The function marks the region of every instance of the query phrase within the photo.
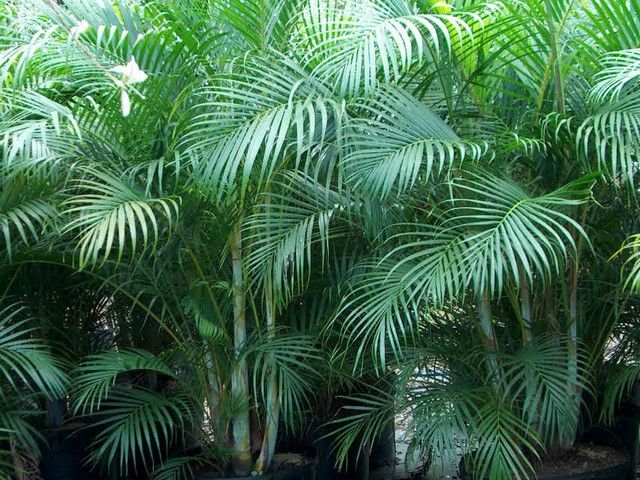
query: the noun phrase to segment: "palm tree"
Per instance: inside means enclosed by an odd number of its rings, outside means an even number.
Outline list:
[[[20,127],[6,126],[8,152],[20,143],[42,142],[44,154],[37,158],[29,151],[19,152],[30,164],[61,165],[69,177],[54,183],[57,190],[55,219],[61,232],[53,240],[66,256],[64,260],[80,269],[90,269],[110,288],[132,299],[138,314],[154,319],[181,354],[159,365],[145,361],[148,353],[112,352],[90,356],[75,372],[75,412],[96,416],[102,427],[91,460],[116,464],[124,474],[139,457],[147,470],[152,470],[189,417],[201,417],[202,402],[207,404],[213,442],[218,448],[230,446],[235,472],[266,471],[273,455],[280,418],[293,427],[311,398],[317,366],[308,360],[321,360],[312,336],[285,332],[276,325],[275,303],[280,300],[267,287],[247,277],[244,219],[255,206],[275,172],[295,163],[298,156],[285,141],[298,124],[299,133],[317,118],[308,100],[322,85],[316,81],[301,89],[292,121],[288,103],[291,90],[307,73],[271,49],[286,38],[276,16],[287,17],[295,2],[262,8],[264,22],[250,28],[241,20],[255,13],[242,3],[212,6],[206,2],[129,4],[90,9],[82,2],[66,2],[64,7],[45,1],[36,8],[20,4],[9,13],[16,18],[26,17],[21,25],[6,25],[7,51],[3,58],[3,83],[16,95],[25,95],[24,108],[34,108],[39,100],[65,113],[43,109],[41,124],[52,129],[51,140],[34,127],[26,136],[19,133],[28,126],[20,112],[23,100],[5,103]],[[127,375],[139,371],[180,384],[181,395],[168,396]],[[250,411],[265,417],[260,452],[254,466],[250,448]],[[282,85],[279,92],[272,83],[260,84],[272,73],[268,62],[277,61]],[[316,131],[307,131],[297,145],[318,143],[314,137],[331,128],[319,122]],[[262,131],[273,119],[283,122],[281,139]],[[25,240],[24,215],[6,215]],[[252,103],[240,103],[234,89],[253,89]],[[259,150],[271,142],[271,157],[261,154],[261,164],[251,168]],[[262,62],[240,58],[245,51],[260,52]],[[180,381],[169,369],[191,371]],[[166,348],[162,340],[146,347],[157,351]],[[50,225],[33,214],[40,211],[33,206],[29,214],[44,226]],[[263,120],[263,110],[273,109],[276,115]],[[153,433],[145,439],[136,434],[140,428]],[[144,416],[132,415],[144,407]],[[121,415],[110,414],[117,405]]]

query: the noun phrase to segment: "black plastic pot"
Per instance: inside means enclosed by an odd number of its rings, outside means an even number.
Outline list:
[[[315,480],[315,470],[313,466],[309,465],[310,466],[297,467],[277,472],[272,472],[259,476],[224,477],[217,473],[208,473],[200,474],[197,478],[197,480],[219,480],[223,479],[236,480]]]
[[[559,475],[539,477],[537,480],[620,480],[625,478],[628,466],[627,462],[613,467],[578,474],[564,475]]]
[[[581,473],[556,475],[539,476],[535,480],[622,480],[627,478],[630,462],[628,453],[627,460],[615,466],[590,471]],[[581,441],[614,448],[620,452],[627,453],[620,439],[612,430],[602,427],[592,427],[581,436]],[[466,471],[464,458],[460,460],[459,475],[462,480],[471,480],[471,476]]]
[[[95,478],[83,463],[85,452],[85,447],[88,443],[82,431],[77,433],[71,428],[59,428],[43,432],[48,444],[48,448],[44,450],[40,468],[43,476],[45,480],[84,480],[88,478]]]
[[[537,480],[620,480],[626,478],[628,467],[628,463],[626,462],[613,467],[581,473],[560,475],[544,476],[537,477]],[[460,472],[460,478],[463,480],[469,480],[472,478],[465,472]]]
[[[331,437],[326,436],[330,433],[332,426],[322,423],[317,428],[313,429],[310,441],[316,453],[317,465],[314,478],[318,480],[368,480],[370,469],[369,459],[370,449],[360,452],[359,456],[356,447],[351,448],[349,452],[344,471],[339,470],[336,466],[336,458]]]
[[[617,411],[615,419],[611,429],[618,437],[627,451],[630,459],[626,480],[635,480],[636,476],[636,472],[640,459],[640,441],[639,437],[640,431],[640,407],[630,404],[622,404]]]

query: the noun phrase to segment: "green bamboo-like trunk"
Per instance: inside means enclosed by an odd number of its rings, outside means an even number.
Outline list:
[[[520,268],[520,287],[519,291],[522,325],[522,335],[524,344],[530,343],[532,339],[532,312],[531,293],[528,281]]]
[[[500,375],[497,358],[495,355],[497,352],[497,341],[493,324],[489,292],[486,289],[482,294],[478,308],[479,324],[479,329],[485,349],[489,354],[489,365],[491,372],[495,377],[495,384],[497,388],[500,384]]]
[[[205,350],[207,372],[208,392],[207,403],[208,415],[211,427],[213,430],[213,441],[223,445],[223,430],[221,424],[221,419],[219,414],[220,400],[220,388],[218,380],[214,372],[215,364],[214,357],[210,347],[207,341],[205,341],[204,352]]]
[[[569,449],[575,440],[575,435],[578,426],[577,423],[581,400],[581,392],[577,385],[578,373],[578,334],[577,301],[578,279],[578,262],[577,258],[570,261],[568,272],[568,281],[569,285],[568,300],[569,313],[568,326],[568,385],[576,417],[576,421],[573,429],[566,434],[565,438],[561,439],[561,448],[565,450]]]
[[[232,420],[233,443],[232,452],[232,460],[234,472],[238,475],[246,475],[251,472],[252,462],[250,447],[249,385],[247,364],[245,359],[240,356],[246,340],[246,297],[242,257],[242,241],[240,221],[233,230],[230,239],[230,249],[232,261],[233,283],[234,343],[235,364],[232,374],[231,386],[233,399],[241,402]]]
[[[553,69],[556,103],[558,113],[565,114],[566,112],[564,87],[561,74],[559,60],[559,50],[557,38],[558,36],[553,16],[553,12],[550,0],[545,0],[546,18],[549,31],[549,46],[551,51],[550,60]]]
[[[254,466],[254,470],[259,474],[263,473],[269,469],[275,450],[275,446],[278,433],[279,413],[279,397],[277,377],[277,373],[273,368],[269,374],[269,378],[266,393],[266,422],[260,454]],[[275,333],[275,309],[271,285],[267,284],[265,288],[266,306],[266,318],[268,333],[271,338]],[[274,368],[273,358],[271,360]]]

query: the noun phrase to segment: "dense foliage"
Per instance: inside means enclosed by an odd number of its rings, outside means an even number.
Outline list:
[[[186,478],[202,465],[242,474],[268,471],[279,436],[316,428],[330,398],[345,391],[343,414],[331,424],[341,464],[355,444],[362,452],[400,409],[413,411],[414,448],[448,454],[455,438],[466,438],[470,464],[478,478],[529,478],[538,458],[571,447],[583,419],[610,416],[617,401],[637,379],[634,294],[640,283],[636,185],[640,89],[640,2],[633,0],[456,0],[449,4],[427,0],[115,0],[111,2],[7,0],[0,5],[0,289],[0,469],[12,478],[34,478],[45,431],[71,425],[91,434],[86,460],[94,469],[161,479]],[[599,380],[606,362],[616,374],[606,386]]]

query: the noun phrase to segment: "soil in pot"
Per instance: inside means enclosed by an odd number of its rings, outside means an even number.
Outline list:
[[[566,453],[563,457],[556,459],[543,459],[543,463],[535,469],[539,478],[562,476],[570,477],[579,474],[607,469],[626,464],[627,460],[627,456],[623,453],[611,447],[590,443],[586,444],[578,444],[570,451]]]
[[[624,480],[629,459],[626,453],[612,447],[591,443],[579,443],[562,457],[557,459],[543,458],[541,463],[536,466],[536,475],[532,477],[538,480]],[[468,480],[472,477],[466,471],[464,457],[460,463],[460,478]]]

